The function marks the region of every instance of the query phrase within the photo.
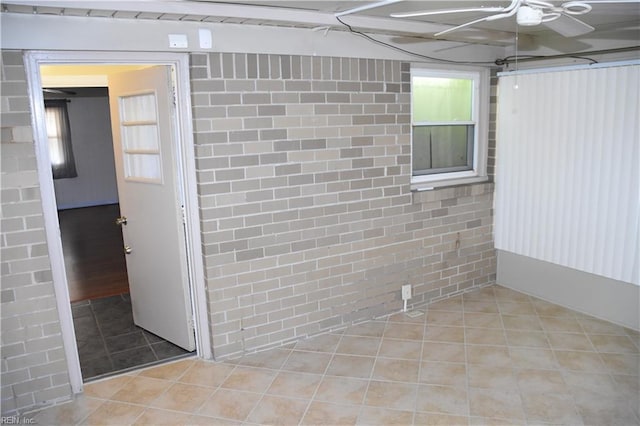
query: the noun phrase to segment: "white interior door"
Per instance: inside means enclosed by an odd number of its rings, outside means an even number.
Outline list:
[[[189,351],[195,350],[195,344],[187,269],[186,249],[178,164],[174,140],[175,115],[171,82],[170,66],[154,66],[145,69],[109,75],[109,91],[117,180],[123,233],[134,321],[137,325]]]

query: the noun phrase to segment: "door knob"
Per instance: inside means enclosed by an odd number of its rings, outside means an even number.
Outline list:
[[[118,217],[115,221],[116,224],[122,226],[127,224],[127,218],[124,216],[120,216],[122,217]]]
[[[132,248],[129,246],[125,246],[124,248],[124,252],[125,254],[129,254],[132,253]]]

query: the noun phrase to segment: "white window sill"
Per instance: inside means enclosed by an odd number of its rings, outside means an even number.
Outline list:
[[[488,176],[473,176],[471,177],[466,177],[445,179],[433,180],[428,180],[417,178],[412,179],[411,184],[411,191],[418,191],[416,192],[432,190],[438,188],[453,186],[486,182],[489,180]]]

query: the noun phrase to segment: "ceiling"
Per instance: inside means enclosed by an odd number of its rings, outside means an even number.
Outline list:
[[[378,1],[344,0],[236,0],[216,1],[212,0],[116,1],[77,0],[71,1],[45,0],[1,0],[3,12],[65,15],[70,16],[108,17],[132,19],[215,22],[311,28],[334,31],[346,31],[347,27],[338,22],[334,13],[362,6],[383,3]],[[405,0],[341,16],[342,21],[357,30],[372,34],[376,33],[396,36],[395,42],[399,44],[410,42],[406,37],[433,38],[433,34],[459,24],[493,14],[480,12],[460,13],[408,18],[391,18],[390,13],[472,7],[506,7],[511,1],[497,1],[489,0],[463,1]],[[606,42],[607,48],[626,47],[640,44],[640,0],[610,0],[592,1],[586,0],[593,8],[588,14],[579,16],[580,20],[596,28],[592,33],[570,39],[570,50],[587,51],[599,42]],[[441,36],[440,39],[494,45],[512,45],[517,30],[520,36],[538,40],[542,44],[567,44],[565,38],[542,25],[530,27],[517,26],[514,17],[479,24]],[[552,1],[557,6],[563,1]]]

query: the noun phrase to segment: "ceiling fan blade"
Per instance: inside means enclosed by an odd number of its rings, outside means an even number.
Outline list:
[[[489,13],[496,12],[502,12],[507,8],[501,7],[479,7],[477,8],[446,9],[436,10],[393,13],[389,16],[396,18],[405,18],[436,15],[445,14],[449,14],[469,12],[485,12]]]
[[[594,31],[594,27],[585,23],[584,22],[569,15],[563,14],[557,19],[541,23],[544,25],[554,31],[566,37],[574,37],[586,34],[590,32]]]

